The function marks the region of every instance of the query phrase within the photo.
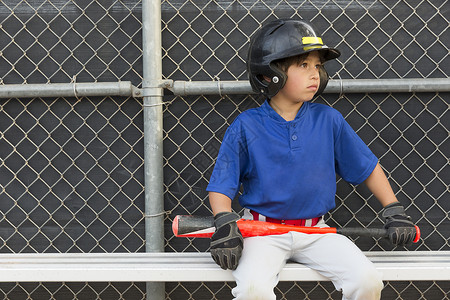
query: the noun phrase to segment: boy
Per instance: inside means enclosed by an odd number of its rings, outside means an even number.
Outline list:
[[[312,234],[292,233],[243,239],[235,221],[241,217],[231,211],[231,202],[243,184],[243,193],[239,200],[245,210],[244,217],[261,221],[304,226],[325,226],[322,216],[335,207],[336,173],[353,185],[364,182],[384,207],[383,213],[391,242],[398,246],[411,243],[415,235],[414,225],[406,215],[403,207],[397,200],[376,158],[337,111],[325,105],[307,102],[324,90],[328,80],[328,75],[322,65],[325,61],[336,58],[341,54],[338,50],[325,46],[317,32],[309,23],[297,20],[277,20],[262,27],[251,40],[247,65],[251,84],[254,90],[263,93],[268,99],[261,107],[248,110],[239,115],[226,132],[207,191],[215,219],[216,232],[211,239],[211,253],[214,260],[224,269],[232,269],[237,285],[232,292],[236,299],[275,299],[274,288],[278,282],[278,274],[288,259],[307,265],[330,279],[343,294],[343,299],[379,299],[383,285],[381,276],[359,248],[346,237],[334,234]]]

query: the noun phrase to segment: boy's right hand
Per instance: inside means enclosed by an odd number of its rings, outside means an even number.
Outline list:
[[[402,246],[411,244],[415,238],[417,234],[415,226],[410,217],[406,215],[404,207],[399,202],[395,202],[386,206],[383,211],[382,216],[386,218],[385,227],[388,231],[388,236],[391,242],[396,246]]]
[[[211,239],[211,255],[215,262],[223,269],[227,269],[236,270],[243,248],[243,237],[237,225],[236,221],[240,219],[239,215],[233,212],[221,212],[214,217],[216,230]]]

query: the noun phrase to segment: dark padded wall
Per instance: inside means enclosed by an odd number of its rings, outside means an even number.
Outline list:
[[[143,116],[141,99],[119,97],[90,97],[81,99],[65,98],[0,99],[0,253],[44,252],[144,252]],[[346,1],[162,1],[163,78],[177,80],[246,80],[245,60],[249,36],[263,23],[277,17],[305,18],[312,21],[323,34],[324,41],[341,49],[342,57],[326,65],[332,79],[427,78],[446,78],[450,76],[448,53],[450,46],[448,27],[449,4],[445,1]],[[142,3],[138,1],[4,1],[0,1],[0,84],[130,81],[138,87],[142,81]],[[408,250],[449,250],[450,223],[449,216],[449,93],[388,93],[377,94],[326,94],[314,100],[338,109],[379,158],[399,199],[422,230],[423,239]],[[164,162],[166,251],[208,251],[209,241],[173,238],[169,224],[176,214],[210,214],[206,187],[225,130],[240,112],[261,104],[264,99],[253,95],[178,97],[166,92],[164,111]],[[12,283],[0,285],[0,294],[6,299],[47,299],[53,294],[55,298],[91,299],[97,296],[104,298],[143,299],[146,284],[123,283],[87,284]],[[381,207],[364,186],[354,187],[338,179],[337,207],[327,218],[331,225],[382,227],[382,220],[376,216]],[[196,299],[212,299],[212,291],[217,291],[216,299],[227,299],[231,284],[215,283],[168,284],[165,289],[169,298],[184,299],[191,295]],[[448,283],[389,283],[383,294],[388,299],[400,294],[405,299],[414,299],[432,292],[439,300],[448,295]],[[341,298],[329,283],[282,283],[276,293],[287,298],[308,296],[313,299]],[[354,241],[364,250],[393,250],[386,241],[360,237]],[[234,209],[241,211],[236,200]]]

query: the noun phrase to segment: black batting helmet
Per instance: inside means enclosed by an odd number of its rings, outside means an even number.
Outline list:
[[[253,90],[263,94],[270,98],[277,94],[280,89],[282,89],[287,79],[286,73],[277,67],[273,62],[282,59],[299,55],[313,51],[319,51],[324,62],[339,57],[341,53],[336,49],[330,48],[323,43],[322,39],[315,28],[310,23],[301,20],[285,19],[278,19],[265,25],[258,30],[251,39],[248,53],[247,64],[247,68],[250,82]],[[315,95],[319,95],[326,87],[328,80],[328,74],[323,67],[319,69],[320,81],[320,85]],[[264,81],[263,75],[271,78],[271,82]]]

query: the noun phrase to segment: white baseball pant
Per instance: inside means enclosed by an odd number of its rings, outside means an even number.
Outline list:
[[[272,300],[277,299],[273,288],[279,283],[278,275],[287,261],[294,261],[310,267],[331,280],[337,290],[342,291],[344,300],[380,300],[383,284],[381,274],[354,243],[344,236],[337,234],[308,234],[291,232],[286,234],[245,238],[242,255],[237,268],[233,273],[237,285],[232,291],[235,300]],[[326,226],[323,221],[316,226]]]

